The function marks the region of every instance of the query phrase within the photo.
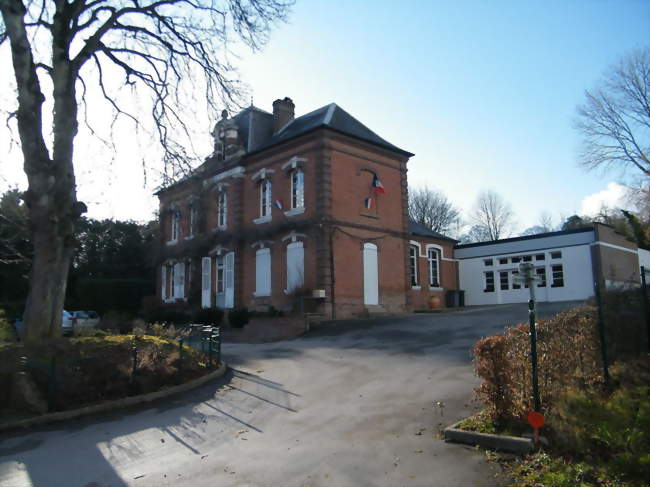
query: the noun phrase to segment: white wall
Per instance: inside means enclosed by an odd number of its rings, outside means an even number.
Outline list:
[[[590,248],[589,244],[539,249],[513,253],[498,253],[499,244],[491,244],[490,249],[497,252],[491,255],[486,255],[483,251],[481,257],[465,258],[459,258],[459,265],[460,289],[465,290],[465,305],[501,304],[525,302],[529,299],[529,290],[522,285],[520,289],[512,289],[512,275],[509,276],[509,290],[500,290],[500,272],[517,270],[519,263],[511,263],[511,257],[516,256],[533,255],[532,264],[536,267],[546,267],[546,287],[536,287],[536,300],[541,301],[558,301],[583,300],[593,296],[593,278]],[[557,264],[563,264],[564,287],[550,287],[553,281],[551,266]],[[485,292],[485,271],[494,271],[494,292]],[[551,259],[550,253],[558,251],[562,252],[562,257],[558,259]],[[536,254],[544,254],[544,260],[534,260]],[[499,258],[508,258],[508,264],[499,264]],[[485,259],[492,259],[493,266],[485,266]],[[510,245],[506,245],[503,250],[510,249]]]
[[[643,249],[638,249],[639,266],[641,266],[645,267],[646,271],[650,271],[650,251]]]

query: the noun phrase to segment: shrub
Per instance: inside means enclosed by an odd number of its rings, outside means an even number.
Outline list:
[[[568,387],[602,382],[602,373],[596,324],[596,309],[585,305],[537,322],[538,381],[542,406],[545,413],[551,411],[561,392]],[[505,329],[504,333],[484,338],[476,343],[473,349],[475,372],[483,381],[475,390],[478,397],[487,407],[492,418],[499,422],[506,422],[511,419],[524,419],[533,408],[532,397],[529,330],[527,323]]]
[[[14,329],[12,325],[7,318],[4,309],[0,309],[0,342],[12,342],[16,341],[16,335]]]
[[[250,317],[249,310],[245,307],[240,308],[235,308],[229,311],[228,315],[228,319],[230,324],[233,328],[241,328],[249,322]]]
[[[223,319],[224,313],[223,309],[216,307],[211,308],[202,308],[197,310],[193,315],[193,319],[194,323],[216,326],[220,326]]]

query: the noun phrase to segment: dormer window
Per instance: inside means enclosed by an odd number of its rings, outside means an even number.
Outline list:
[[[272,194],[272,185],[270,179],[263,179],[260,184],[260,218],[269,217],[271,216]]]
[[[217,200],[217,224],[218,228],[223,229],[227,228],[227,194],[224,190],[218,193]]]
[[[291,201],[292,203],[291,208],[293,209],[304,208],[304,172],[298,168],[293,170],[291,174]]]

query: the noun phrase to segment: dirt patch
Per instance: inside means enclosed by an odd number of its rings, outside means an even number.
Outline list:
[[[222,327],[221,331],[223,341],[233,343],[265,343],[292,339],[300,336],[305,333],[305,322],[303,318],[299,317],[253,317],[247,325],[240,329],[233,328],[226,326]]]

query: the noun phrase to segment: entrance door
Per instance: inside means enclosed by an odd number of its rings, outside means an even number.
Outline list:
[[[363,263],[364,285],[364,304],[369,305],[378,305],[378,274],[377,251],[377,245],[370,243],[365,243],[363,250]]]
[[[225,297],[224,308],[234,308],[234,274],[235,258],[234,252],[229,252],[225,257]]]

